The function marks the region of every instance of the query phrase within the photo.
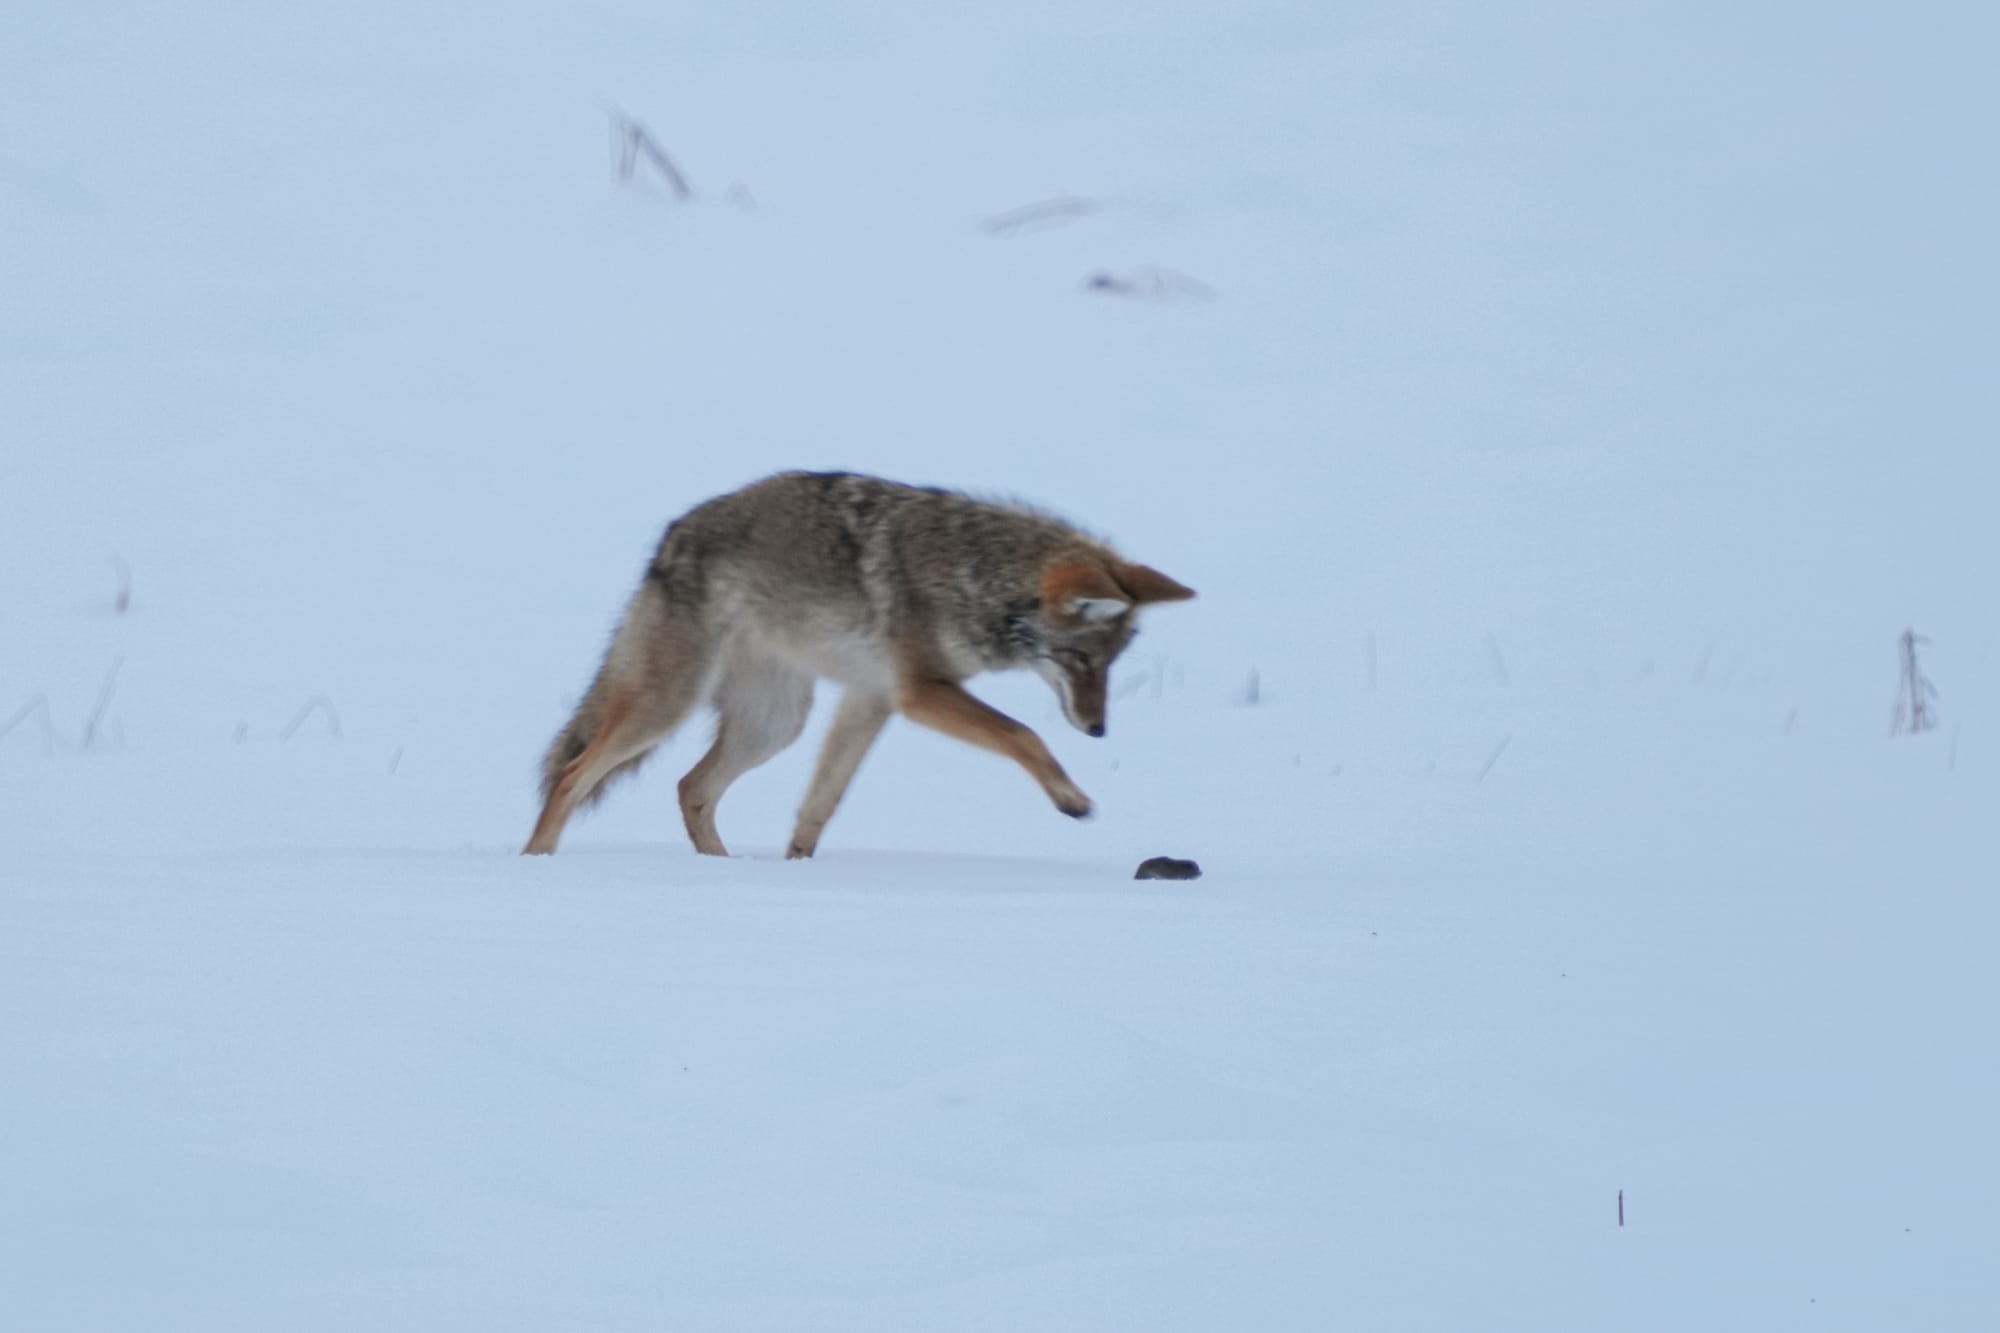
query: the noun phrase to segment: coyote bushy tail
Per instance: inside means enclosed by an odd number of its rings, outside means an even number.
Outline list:
[[[601,667],[571,718],[554,740],[543,759],[540,789],[544,803],[551,797],[564,771],[581,756],[601,727],[605,715],[608,692],[607,671]],[[586,795],[579,804],[579,808],[589,808],[601,800],[611,782],[639,767],[652,752],[648,751],[614,769],[605,782]]]
[[[671,531],[615,630],[602,662],[568,722],[556,736],[542,760],[541,793],[545,804],[553,797],[559,783],[604,731],[615,703],[660,693],[661,649],[696,631],[700,618],[699,581],[676,576],[674,543]],[[595,806],[612,783],[636,770],[653,754],[664,734],[614,765],[578,796],[576,808]],[[703,667],[697,658],[676,664],[698,676]]]

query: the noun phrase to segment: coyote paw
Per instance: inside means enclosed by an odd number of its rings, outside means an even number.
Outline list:
[[[1089,818],[1093,812],[1093,804],[1085,794],[1072,786],[1056,790],[1051,795],[1057,808],[1066,815],[1079,820]]]
[[[804,845],[797,841],[793,841],[786,849],[786,859],[790,860],[803,859],[809,859],[814,855],[815,847]]]

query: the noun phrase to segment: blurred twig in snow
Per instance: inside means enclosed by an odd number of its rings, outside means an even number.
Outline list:
[[[38,716],[45,757],[53,758],[54,748],[53,728],[49,715],[46,694],[37,694],[0,725],[0,740],[2,740],[30,716]]]
[[[114,553],[111,558],[117,574],[117,589],[114,600],[114,608],[117,614],[122,614],[129,610],[132,598],[132,574],[129,564],[120,556]]]
[[[1489,664],[1497,682],[1503,687],[1511,686],[1511,678],[1506,661],[1495,636],[1489,631],[1485,636],[1485,644],[1489,660]]]
[[[993,215],[982,221],[981,229],[990,235],[1003,236],[1027,229],[1073,221],[1098,211],[1101,205],[1091,200],[1069,195],[1062,195]]]
[[[323,711],[327,720],[329,734],[336,740],[341,739],[343,734],[339,716],[331,700],[323,695],[316,695],[306,701],[279,734],[281,741],[288,741],[315,710]]]
[[[1511,733],[1506,733],[1500,740],[1476,774],[1474,778],[1474,783],[1481,783],[1498,761],[1511,742]]]
[[[1892,734],[1916,734],[1933,728],[1937,722],[1930,703],[1938,697],[1936,689],[1923,674],[1917,658],[1917,646],[1930,640],[1916,635],[1913,630],[1906,630],[1900,638],[1901,666],[1897,699],[1892,716]]]
[[[640,159],[651,164],[681,201],[690,200],[693,192],[686,178],[652,136],[645,126],[614,107],[611,113],[617,156],[616,172],[618,181],[625,182],[634,179]]]
[[[1155,266],[1143,266],[1123,276],[1100,270],[1087,275],[1082,284],[1083,290],[1095,293],[1161,301],[1184,298],[1210,302],[1218,297],[1215,289],[1185,274]]]
[[[115,692],[117,678],[123,662],[123,654],[119,654],[112,662],[95,703],[83,727],[82,744],[87,749],[92,745],[104,713]]]

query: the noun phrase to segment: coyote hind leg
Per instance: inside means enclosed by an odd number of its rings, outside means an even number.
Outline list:
[[[775,661],[741,652],[724,667],[715,698],[719,714],[716,739],[710,749],[679,783],[678,797],[687,831],[697,852],[707,855],[728,855],[715,825],[716,806],[735,780],[792,744],[805,726],[813,698],[813,679]]]
[[[600,717],[583,750],[565,764],[549,788],[545,804],[524,852],[528,854],[553,854],[569,818],[609,777],[647,754],[679,726],[710,689],[712,658],[702,647],[675,636],[661,636],[648,643],[643,633],[627,640],[634,623],[627,621],[591,694],[602,692]],[[587,696],[578,717],[587,719],[599,701]]]

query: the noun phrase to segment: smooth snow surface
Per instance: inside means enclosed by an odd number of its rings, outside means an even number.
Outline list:
[[[2000,19],[1991,5],[1156,5],[106,4],[81,0],[0,14],[0,1330],[1977,1330],[1997,1327],[2000,759],[1996,347]],[[1101,811],[1078,825],[995,758],[895,722],[809,864],[778,860],[821,730],[734,788],[719,816],[734,859],[697,859],[680,832],[672,785],[706,741],[694,726],[544,860],[515,856],[535,813],[534,774],[665,522],[699,500],[783,467],[846,467],[1045,502],[1201,591],[1156,612],[1116,675],[1108,739],[1079,736],[1030,676],[976,686],[1042,732]],[[641,119],[698,191],[613,179],[610,107]],[[1939,727],[1891,738],[1899,634],[1916,629]],[[1152,854],[1199,858],[1195,883],[1132,882]]]

